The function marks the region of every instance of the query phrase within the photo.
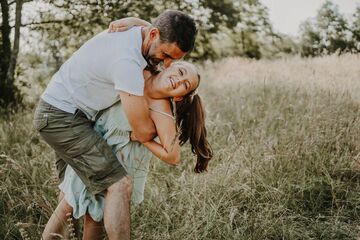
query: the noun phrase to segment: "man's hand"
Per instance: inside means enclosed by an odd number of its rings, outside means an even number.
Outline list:
[[[108,32],[120,32],[125,31],[133,27],[134,26],[145,26],[143,27],[151,26],[149,25],[151,24],[146,21],[138,18],[132,17],[127,17],[125,18],[124,18],[111,22],[109,26]]]
[[[130,135],[130,140],[133,141],[138,141],[138,140],[135,135],[134,135],[132,131],[131,130],[129,137]]]

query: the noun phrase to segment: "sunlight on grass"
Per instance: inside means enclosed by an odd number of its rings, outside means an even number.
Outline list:
[[[208,173],[198,175],[192,172],[195,162],[188,145],[184,148],[181,165],[174,169],[153,158],[145,193],[145,200],[141,205],[132,207],[132,239],[335,239],[355,239],[359,238],[360,204],[359,182],[360,178],[360,107],[360,56],[347,55],[310,59],[293,59],[251,61],[242,59],[226,59],[219,62],[206,64],[201,68],[202,82],[200,93],[206,104],[209,139],[214,149],[215,157],[210,163]],[[0,216],[0,239],[22,239],[16,223],[21,222],[31,239],[39,239],[43,227],[56,205],[56,185],[52,171],[54,156],[51,150],[32,129],[32,108],[5,119],[1,119],[0,128]]]

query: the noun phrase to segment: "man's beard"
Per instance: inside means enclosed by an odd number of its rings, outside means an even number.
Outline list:
[[[159,73],[159,61],[154,61],[152,57],[150,56],[146,56],[145,61],[146,59],[147,64],[146,68],[144,69],[149,71],[153,74],[157,73],[158,71]]]

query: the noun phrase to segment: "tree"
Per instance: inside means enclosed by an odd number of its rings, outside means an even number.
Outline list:
[[[269,51],[269,45],[274,45],[277,39],[281,39],[281,35],[274,33],[271,25],[269,20],[268,9],[262,5],[260,1],[256,0],[244,0],[242,1],[237,1],[237,10],[239,14],[238,19],[236,25],[232,29],[231,37],[234,44],[233,49],[233,53],[232,55],[245,57],[259,59],[265,55],[265,57],[273,53]]]
[[[330,53],[335,53],[337,50],[340,53],[348,51],[352,48],[351,44],[348,38],[349,34],[349,27],[343,15],[339,11],[338,6],[327,0],[323,5],[318,12],[317,19],[317,24],[319,32],[321,39],[321,46],[323,53],[325,50]]]
[[[21,102],[21,98],[20,93],[18,89],[15,84],[15,70],[19,48],[20,35],[21,19],[21,14],[23,2],[22,0],[18,0],[11,2],[6,1],[8,0],[0,0],[2,16],[1,34],[0,67],[0,107],[5,108],[17,106]],[[14,37],[14,42],[12,47],[10,37],[11,32],[10,17],[11,5],[15,4],[15,14]]]
[[[301,30],[301,46],[303,56],[316,56],[322,54],[329,54],[336,53],[340,54],[346,52],[352,51],[354,49],[354,45],[351,39],[351,30],[349,27],[349,25],[342,14],[338,11],[338,6],[327,0],[321,7],[318,11],[316,18],[308,20],[302,25]]]
[[[352,41],[354,45],[354,49],[356,52],[360,52],[360,7],[359,5],[356,9],[354,14],[353,15],[353,21],[351,27],[352,37]]]
[[[301,56],[306,57],[312,56],[312,57],[320,55],[322,51],[321,47],[321,37],[319,32],[317,29],[316,23],[313,22],[312,19],[308,19],[307,21],[303,22],[300,26],[301,37],[300,48]]]

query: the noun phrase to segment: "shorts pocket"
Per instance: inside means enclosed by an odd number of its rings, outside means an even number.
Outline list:
[[[46,113],[41,113],[36,115],[33,121],[33,125],[36,130],[39,131],[40,131],[45,128],[48,124],[48,114]]]
[[[92,124],[92,122],[88,119],[84,113],[79,110],[77,110],[73,115],[70,126],[74,134],[77,136],[84,134],[86,134],[90,131],[94,131]]]

